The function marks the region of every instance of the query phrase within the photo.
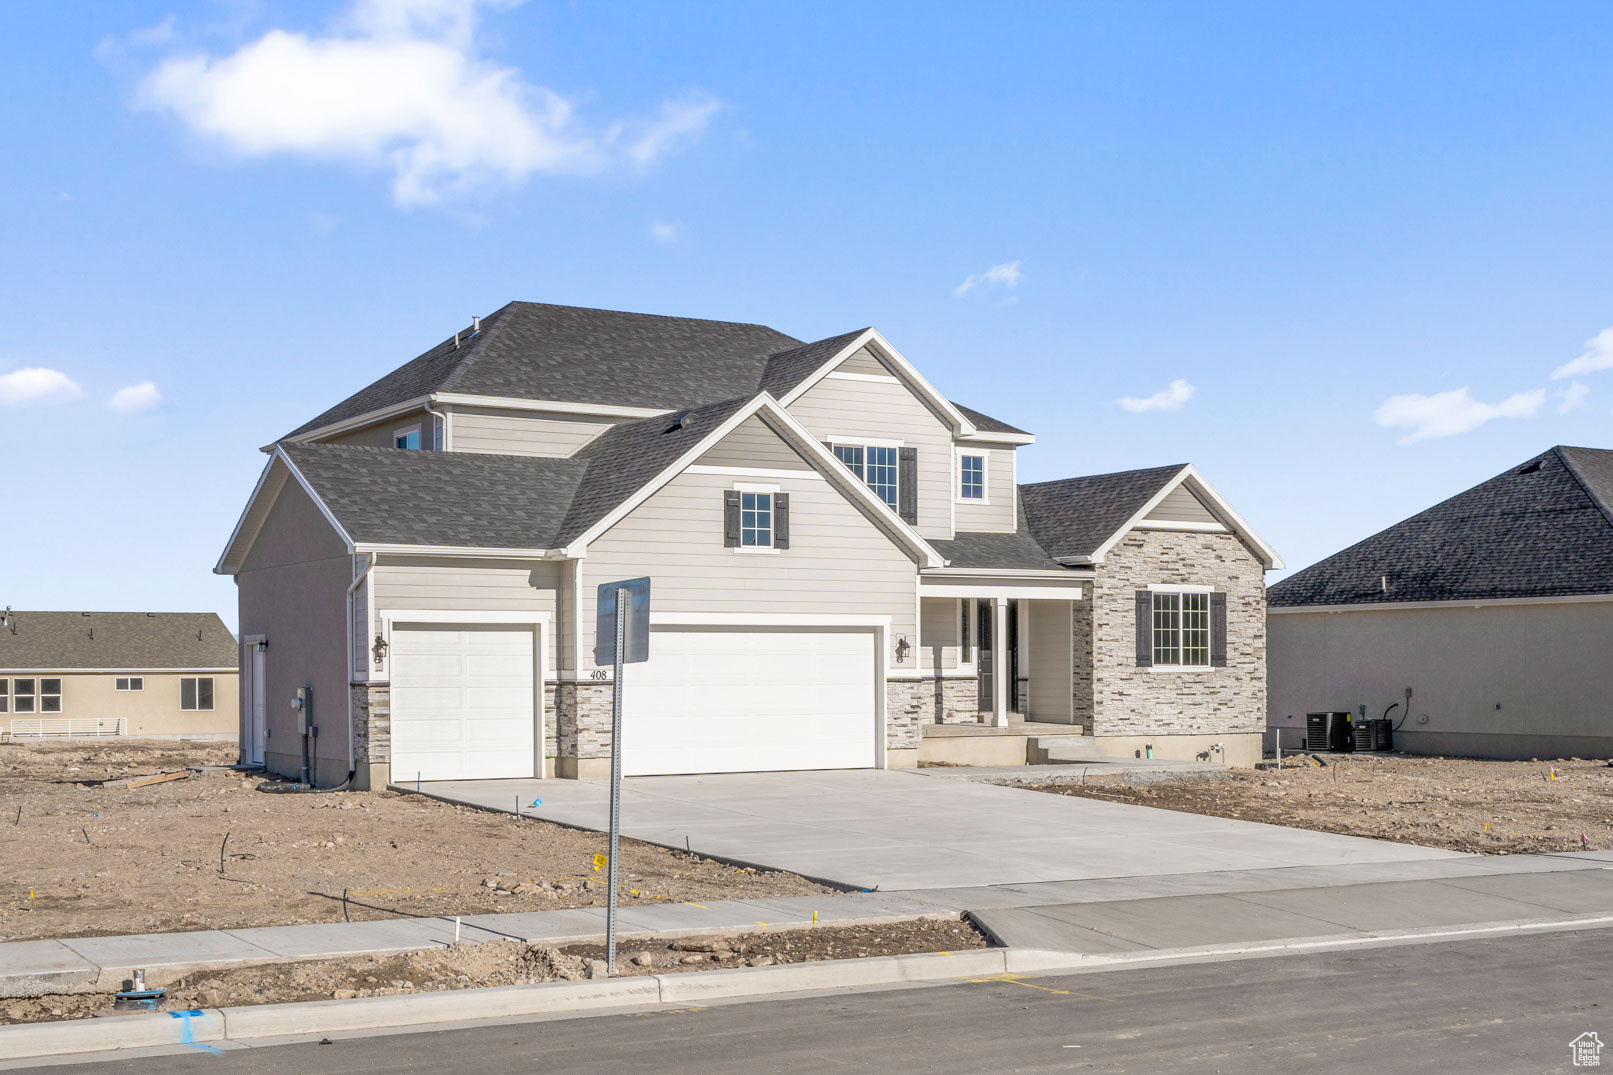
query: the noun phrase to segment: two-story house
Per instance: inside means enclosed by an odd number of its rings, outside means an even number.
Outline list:
[[[597,587],[644,574],[652,579],[651,658],[630,668],[625,687],[624,759],[627,774],[914,766],[922,759],[1002,763],[1035,755],[1040,736],[1080,736],[1092,750],[1188,758],[1217,746],[1232,764],[1257,760],[1265,712],[1264,574],[1278,559],[1191,465],[1018,485],[1015,456],[1034,436],[946,399],[873,328],[807,344],[762,326],[514,302],[485,317],[281,438],[215,570],[235,577],[240,594],[243,758],[320,783],[601,775],[609,770],[611,670],[594,655]]]

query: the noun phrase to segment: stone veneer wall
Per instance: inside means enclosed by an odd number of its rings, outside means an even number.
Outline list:
[[[943,677],[928,676],[918,679],[891,679],[887,686],[887,732],[894,728],[893,719],[898,712],[914,717],[917,724],[950,724],[977,723],[979,719],[978,696],[978,680],[974,677]],[[896,740],[888,734],[889,747],[897,748]]]
[[[1266,613],[1263,563],[1233,534],[1136,529],[1124,537],[1098,566],[1087,632],[1076,619],[1075,717],[1097,735],[1259,733],[1265,725],[1266,659]],[[1227,666],[1168,671],[1136,666],[1134,592],[1151,584],[1209,585],[1227,593]],[[1092,647],[1085,666],[1092,670],[1090,687],[1083,684],[1081,671],[1084,646]]]
[[[560,682],[554,687],[553,724],[557,733],[555,756],[580,759],[610,758],[612,687],[610,682],[571,682]]]
[[[1092,734],[1095,708],[1094,645],[1094,607],[1098,596],[1090,588],[1087,596],[1092,599],[1072,602],[1071,623],[1072,651],[1072,686],[1074,723],[1081,725],[1087,735]]]
[[[390,763],[390,688],[388,684],[351,684],[351,691],[355,765],[369,762]]]

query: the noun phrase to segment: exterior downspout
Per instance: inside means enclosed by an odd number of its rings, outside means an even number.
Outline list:
[[[448,420],[446,415],[433,409],[429,395],[424,406],[425,412],[433,417],[440,425],[442,433],[440,443],[437,443],[435,436],[433,446],[434,450],[448,450]]]
[[[351,783],[356,774],[356,755],[354,731],[352,687],[356,676],[356,669],[353,664],[353,632],[354,626],[353,597],[358,587],[368,579],[378,560],[378,553],[368,553],[366,566],[353,580],[347,589],[345,602],[347,625],[347,666],[349,686],[347,694],[347,734],[349,769],[346,782]]]

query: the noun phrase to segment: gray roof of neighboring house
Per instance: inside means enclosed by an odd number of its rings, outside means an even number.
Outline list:
[[[572,459],[427,451],[404,451],[379,447],[321,444],[285,444],[282,448],[354,542],[460,546],[486,548],[551,548],[587,465]]]
[[[1147,502],[1184,469],[1185,463],[1168,466],[1020,485],[1022,516],[1030,533],[1050,557],[1077,559],[1088,557],[1127,523]]]
[[[768,326],[583,308],[514,301],[482,319],[479,331],[443,341],[285,435],[284,440],[437,392],[675,410],[701,406],[767,391],[777,398],[788,393],[865,329],[805,344]],[[1005,432],[1023,431],[961,407],[981,429]]]
[[[144,671],[237,668],[238,660],[237,642],[216,613],[176,613],[33,611],[12,611],[10,627],[0,627],[0,671],[69,671],[77,669],[123,669]]]
[[[451,337],[286,435],[294,436],[436,391],[608,405],[676,409],[754,394],[770,355],[798,347],[801,342],[766,326],[553,305],[518,301],[510,303],[484,318],[477,334],[462,333],[458,347]]]
[[[1273,585],[1267,593],[1270,607],[1472,600],[1613,593],[1613,450],[1559,446],[1374,535]]]

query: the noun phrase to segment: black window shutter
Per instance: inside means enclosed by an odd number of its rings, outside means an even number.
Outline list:
[[[1153,597],[1151,591],[1145,590],[1135,591],[1136,666],[1153,666],[1152,642]]]
[[[790,536],[789,521],[789,493],[773,493],[773,544],[776,549],[788,549]]]
[[[740,525],[741,515],[739,490],[724,490],[723,494],[724,516],[724,546],[728,548],[736,548],[740,546]]]
[[[1225,667],[1227,663],[1226,648],[1226,627],[1227,621],[1226,592],[1211,592],[1210,597],[1210,653],[1211,665],[1215,667]]]
[[[917,524],[918,501],[916,447],[899,447],[898,452],[898,497],[900,517],[909,524]]]

